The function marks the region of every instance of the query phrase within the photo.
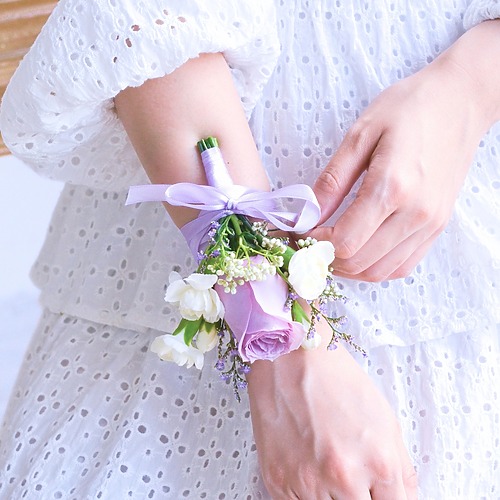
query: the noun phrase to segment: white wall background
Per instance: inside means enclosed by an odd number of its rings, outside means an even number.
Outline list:
[[[26,348],[40,313],[37,301],[39,292],[30,282],[28,274],[31,266],[43,242],[46,230],[62,184],[40,178],[21,162],[10,156],[0,158],[0,421]]]

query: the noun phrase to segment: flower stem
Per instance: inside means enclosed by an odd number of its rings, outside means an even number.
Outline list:
[[[200,140],[197,144],[200,153],[201,153],[207,149],[218,147],[218,142],[216,138],[214,137],[208,137],[208,138]]]
[[[242,234],[239,217],[238,216],[233,214],[234,215],[230,215],[229,218],[231,221],[233,227],[237,236],[240,237]]]

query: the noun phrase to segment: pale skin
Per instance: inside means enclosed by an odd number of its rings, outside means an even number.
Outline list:
[[[493,63],[500,54],[500,21],[487,21],[470,30],[449,49],[432,63],[414,75],[392,86],[378,96],[349,131],[338,150],[316,182],[315,191],[322,207],[324,221],[333,214],[362,172],[367,173],[355,200],[333,227],[312,231],[315,238],[332,240],[337,250],[336,270],[338,275],[368,281],[379,281],[407,276],[424,255],[447,224],[455,201],[481,138],[494,122],[500,120],[500,72]]]
[[[423,256],[446,223],[481,136],[499,117],[500,72],[489,63],[498,59],[500,48],[500,23],[493,20],[471,30],[448,51],[422,71],[385,91],[369,106],[347,136],[314,187],[326,221],[363,171],[368,172],[356,199],[333,228],[313,230],[312,234],[322,239],[331,239],[338,249],[337,273],[343,276],[373,281],[404,276]],[[342,347],[331,353],[321,348],[315,351],[298,350],[273,362],[254,362],[249,378],[249,393],[254,431],[264,481],[273,498],[357,500],[417,499],[417,479],[393,412],[363,370]],[[235,183],[268,190],[268,183],[226,64],[220,53],[191,60],[169,75],[121,92],[115,99],[116,109],[152,183],[206,182],[194,144],[202,137],[217,135]],[[196,215],[186,210],[166,207],[179,227]],[[326,340],[329,331],[321,324],[320,331]]]

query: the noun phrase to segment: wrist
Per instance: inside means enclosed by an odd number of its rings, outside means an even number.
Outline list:
[[[482,133],[486,132],[496,121],[500,120],[500,70],[493,62],[500,59],[500,20],[494,20],[484,22],[474,27],[466,33],[434,62],[438,64],[442,63],[446,67],[448,72],[456,77],[456,84],[460,91],[464,93],[464,99],[459,105],[469,105],[470,109],[474,111],[478,125],[482,127]]]
[[[330,338],[328,327],[322,328],[322,344],[317,348],[311,350],[300,348],[272,361],[255,361],[251,366],[251,370],[246,376],[248,383],[250,399],[274,399],[278,393],[291,389],[300,393],[301,387],[307,386],[309,379],[313,383],[321,383],[323,378],[322,373],[326,370],[331,373],[344,371],[346,363],[354,362],[353,358],[341,344],[334,350],[328,350],[327,346]]]

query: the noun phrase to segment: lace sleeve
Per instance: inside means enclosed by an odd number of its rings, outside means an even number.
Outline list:
[[[486,20],[490,20],[500,18],[500,0],[472,0],[466,10],[464,15],[464,19],[463,23],[466,30],[470,29],[481,22]]]
[[[129,86],[138,86],[148,79],[160,77],[171,72],[188,60],[205,52],[222,52],[230,67],[245,110],[248,116],[273,69],[279,49],[274,16],[274,6],[271,0],[254,0],[250,2],[183,0],[66,0],[59,2],[30,51],[21,63],[5,93],[0,116],[0,126],[4,140],[11,151],[43,175],[69,182],[107,189],[118,189],[144,179],[144,173],[122,126],[114,111],[113,98],[119,91]]]

